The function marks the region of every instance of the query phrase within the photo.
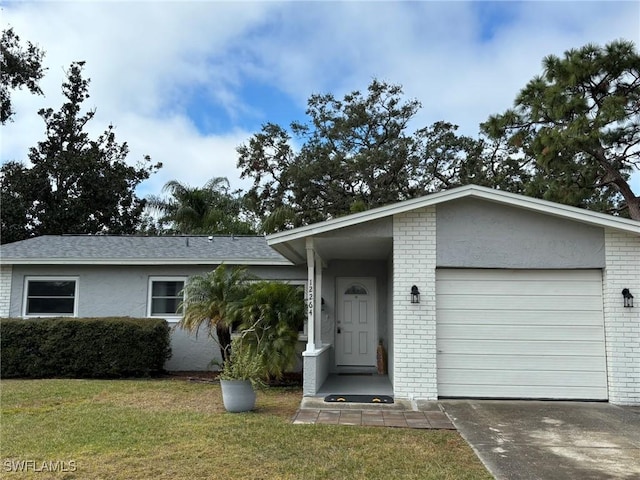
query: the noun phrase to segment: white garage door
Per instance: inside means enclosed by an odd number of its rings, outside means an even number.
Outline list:
[[[522,270],[438,269],[437,274],[437,337],[438,395],[453,397],[590,399],[607,400],[607,384],[602,302],[602,275],[600,270]]]

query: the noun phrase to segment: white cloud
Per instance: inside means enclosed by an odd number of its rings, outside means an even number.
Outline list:
[[[158,194],[167,181],[175,179],[192,186],[201,186],[214,177],[228,177],[234,187],[246,186],[248,182],[240,182],[236,168],[237,155],[234,149],[249,136],[250,132],[236,131],[224,135],[210,136],[202,136],[190,121],[180,116],[159,119],[128,116],[121,119],[121,123],[116,133],[118,137],[121,129],[133,138],[139,139],[136,146],[131,152],[130,158],[140,160],[144,154],[150,155],[153,161],[160,161],[164,164],[159,173],[153,176],[145,183],[140,191],[140,195]]]
[[[142,193],[158,192],[162,184],[173,178],[198,186],[213,176],[228,176],[235,186],[241,185],[236,167],[235,147],[252,134],[238,127],[243,116],[263,117],[277,112],[259,112],[241,96],[241,88],[257,80],[285,93],[291,100],[278,111],[297,107],[300,115],[289,120],[301,120],[309,94],[331,92],[337,96],[354,89],[364,89],[374,77],[404,85],[405,94],[424,103],[415,123],[416,128],[443,119],[460,125],[463,133],[474,135],[480,122],[510,106],[517,92],[541,69],[541,58],[550,53],[561,55],[566,49],[592,42],[603,44],[619,37],[637,41],[640,30],[640,4],[633,2],[540,2],[487,4],[491,14],[504,15],[489,37],[484,36],[479,10],[486,5],[461,2],[284,2],[178,2],[42,2],[6,4],[2,17],[23,38],[39,44],[46,51],[45,64],[50,68],[41,85],[47,98],[19,92],[13,96],[17,114],[14,122],[2,128],[1,160],[26,159],[27,149],[43,138],[44,126],[35,112],[43,106],[57,108],[63,102],[59,89],[70,61],[87,60],[86,75],[92,79],[87,106],[99,109],[89,129],[96,136],[110,123],[115,124],[118,140],[129,142],[132,163],[148,153],[165,167],[143,186]],[[208,96],[205,101],[226,111],[230,120],[223,134],[202,133],[187,115],[187,99],[195,92]],[[633,179],[640,191],[640,178]]]
[[[172,177],[198,186],[212,176],[228,176],[233,183],[240,184],[235,167],[235,147],[247,138],[249,133],[236,131],[218,136],[200,134],[184,111],[184,92],[200,86],[214,98],[220,100],[230,110],[246,108],[232,92],[238,69],[216,68],[215,63],[224,57],[227,47],[262,17],[267,6],[260,4],[240,6],[229,3],[100,3],[51,3],[10,5],[4,18],[23,39],[38,44],[46,51],[45,64],[50,70],[40,84],[47,97],[38,97],[19,91],[12,96],[17,116],[2,131],[2,160],[26,160],[28,147],[43,139],[44,124],[35,112],[42,107],[59,108],[63,101],[61,89],[65,71],[73,60],[86,60],[85,77],[91,78],[90,97],[83,106],[97,109],[97,114],[86,129],[95,137],[111,123],[115,124],[118,141],[127,141],[131,150],[129,160],[133,163],[148,154],[165,166],[143,186],[141,193],[152,192]]]

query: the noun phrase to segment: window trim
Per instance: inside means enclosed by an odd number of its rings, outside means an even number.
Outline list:
[[[48,276],[30,275],[24,277],[23,299],[22,312],[24,318],[53,317],[67,317],[76,318],[78,317],[79,283],[79,276]],[[74,281],[74,296],[73,313],[46,313],[30,314],[27,312],[29,295],[29,281]]]
[[[303,297],[306,305],[307,299],[307,294],[308,292],[306,286],[308,281],[304,280],[285,280],[281,282],[294,286],[299,286],[303,287]],[[307,342],[308,338],[308,318],[305,314],[303,325],[303,329],[298,331],[298,340]],[[269,280],[272,281],[281,281],[279,280]]]
[[[365,295],[369,295],[369,292],[365,286],[358,282],[352,282],[342,294],[345,295],[361,295],[359,296]],[[357,290],[360,289],[362,290]]]
[[[178,322],[182,317],[182,315],[174,313],[175,314],[152,314],[153,284],[155,282],[183,281],[183,290],[187,283],[188,276],[149,276],[148,282],[147,305],[146,311],[149,318],[164,318],[167,322],[174,323]],[[184,295],[183,300],[184,302]]]
[[[257,279],[255,280],[249,280],[248,283],[258,283],[263,281],[270,282],[275,282],[282,283],[294,286],[298,286],[303,287],[304,301],[307,302],[307,289],[305,288],[307,284],[307,280],[299,280],[277,279]],[[308,339],[308,319],[306,315],[305,316],[303,326],[303,330],[298,330],[298,341],[306,342]],[[234,332],[232,328],[231,331],[232,338],[239,336],[238,332]]]

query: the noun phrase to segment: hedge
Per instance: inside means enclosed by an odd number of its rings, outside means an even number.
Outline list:
[[[107,378],[148,376],[162,371],[165,360],[171,356],[169,330],[166,320],[160,319],[117,317],[95,318],[66,318],[27,319],[7,318],[0,319],[0,377],[5,378],[39,378],[54,377],[77,378]]]

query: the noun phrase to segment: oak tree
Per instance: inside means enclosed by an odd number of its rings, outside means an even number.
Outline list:
[[[45,70],[42,65],[42,60],[44,56],[44,52],[30,42],[23,46],[18,35],[17,36],[11,27],[2,31],[0,42],[0,123],[5,124],[14,114],[11,102],[11,91],[25,87],[32,93],[41,95],[42,91],[37,83],[43,76]]]
[[[460,135],[456,125],[444,121],[412,131],[410,127],[421,106],[416,99],[405,99],[401,86],[373,80],[365,93],[354,91],[339,99],[330,94],[312,95],[308,101],[308,123],[292,122],[288,129],[270,122],[237,149],[242,178],[253,178],[253,184],[246,197],[259,218],[263,218],[262,231],[271,232],[324,220],[466,184],[473,183],[521,192],[529,177],[528,169],[512,156],[513,149],[504,143]]]
[[[265,218],[261,228],[267,232],[290,228],[384,205],[421,195],[437,188],[432,172],[434,166],[426,156],[425,142],[432,136],[444,137],[445,131],[451,134],[457,143],[449,145],[453,160],[459,161],[469,154],[475,154],[477,147],[471,139],[462,138],[455,133],[455,126],[443,123],[432,127],[411,131],[409,125],[422,105],[416,99],[404,99],[402,87],[373,79],[366,92],[354,91],[339,99],[331,94],[314,94],[309,98],[306,113],[309,118],[308,123],[292,122],[288,129],[272,123],[267,124],[245,144],[238,147],[241,178],[253,178],[253,184],[246,197],[259,218]],[[445,174],[450,177],[449,184],[458,183],[456,168]]]

